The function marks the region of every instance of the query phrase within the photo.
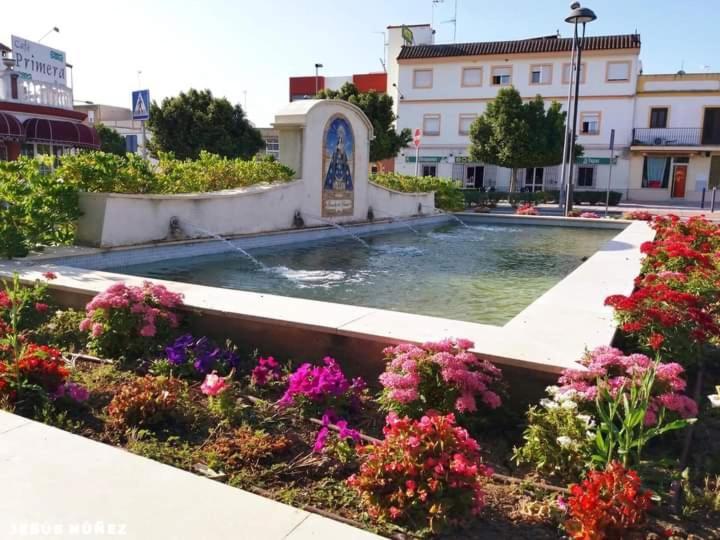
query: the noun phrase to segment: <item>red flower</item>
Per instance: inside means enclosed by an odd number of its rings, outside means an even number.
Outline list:
[[[52,280],[57,279],[57,275],[55,272],[49,271],[42,274],[47,280]]]
[[[65,365],[61,352],[57,349],[51,347],[29,344],[24,353],[17,363],[20,373],[28,382],[39,386],[49,393],[54,393],[65,381],[70,372]]]
[[[630,532],[640,530],[646,521],[646,512],[651,506],[651,492],[642,490],[640,479],[635,471],[626,469],[618,462],[614,462],[604,471],[592,471],[581,484],[575,484],[570,487],[571,495],[568,500],[569,518],[564,525],[566,531],[571,538],[586,540],[598,538],[626,538]]]
[[[35,310],[39,313],[45,313],[48,309],[48,305],[44,303],[38,302],[35,305]]]
[[[648,339],[649,345],[654,351],[659,351],[665,339],[663,335],[657,333],[653,333]]]

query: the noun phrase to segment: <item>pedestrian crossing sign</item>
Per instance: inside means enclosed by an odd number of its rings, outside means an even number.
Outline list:
[[[132,116],[133,120],[147,120],[149,117],[149,108],[150,104],[149,99],[149,90],[145,89],[145,90],[132,91]]]

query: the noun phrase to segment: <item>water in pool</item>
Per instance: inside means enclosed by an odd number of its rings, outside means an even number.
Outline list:
[[[264,270],[238,252],[149,263],[115,269],[123,273],[214,286],[429,315],[474,322],[502,325],[581,264],[582,258],[590,256],[618,232],[612,230],[523,226],[469,225],[446,224],[432,228],[422,228],[417,235],[410,230],[365,237],[370,249],[349,237],[297,245],[249,250],[268,268]]]

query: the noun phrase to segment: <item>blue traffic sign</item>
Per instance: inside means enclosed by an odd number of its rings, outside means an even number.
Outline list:
[[[146,90],[137,90],[132,92],[132,116],[133,120],[147,120],[149,117],[150,100],[149,95],[149,90],[145,89]]]

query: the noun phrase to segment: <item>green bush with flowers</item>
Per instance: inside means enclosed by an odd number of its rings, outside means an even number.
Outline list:
[[[24,257],[31,250],[42,246],[66,244],[73,241],[75,234],[75,223],[80,215],[78,191],[75,186],[55,176],[52,170],[53,161],[49,156],[32,159],[22,157],[14,161],[0,161],[0,258]]]

